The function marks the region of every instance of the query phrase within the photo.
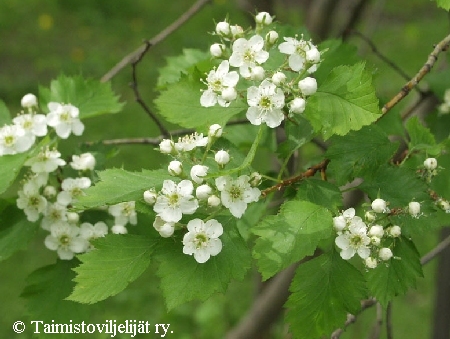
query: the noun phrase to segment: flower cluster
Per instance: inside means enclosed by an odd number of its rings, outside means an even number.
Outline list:
[[[367,268],[374,268],[381,262],[385,262],[394,257],[392,250],[395,244],[395,239],[401,237],[401,227],[390,222],[385,216],[391,212],[386,201],[382,199],[378,198],[371,202],[371,210],[367,211],[364,219],[356,215],[355,208],[350,208],[342,212],[340,215],[333,218],[333,225],[337,235],[335,242],[336,246],[341,250],[340,255],[344,260],[350,260],[356,253],[362,259]],[[412,217],[416,218],[420,216],[420,203],[414,201],[409,203],[408,207],[395,212],[396,214],[401,213],[408,213]]]
[[[74,212],[71,208],[80,196],[84,195],[84,191],[91,186],[93,170],[96,164],[96,158],[90,152],[72,156],[71,162],[62,159],[61,154],[56,148],[47,145],[33,152],[24,164],[29,170],[22,181],[16,202],[18,208],[24,212],[28,221],[33,222],[39,222],[42,229],[49,233],[45,238],[44,243],[47,248],[56,252],[61,260],[70,260],[76,254],[88,251],[93,248],[90,241],[96,238],[105,236],[108,232],[108,225],[103,220],[93,224],[81,220],[82,212]],[[13,119],[13,125],[6,125],[0,131],[1,138],[0,155],[14,154],[28,151],[35,143],[38,137],[45,137],[49,131],[48,127],[52,127],[59,138],[66,139],[72,134],[81,136],[85,127],[79,119],[79,109],[72,105],[52,102],[48,104],[49,111],[47,115],[37,113],[38,105],[37,98],[32,94],[27,94],[21,99],[22,107],[26,110]],[[108,211],[115,219],[115,224],[112,228],[112,233],[127,233],[124,227],[127,223],[136,224],[136,214],[134,208],[134,202],[126,202],[114,206],[110,206]]]
[[[234,176],[221,174],[231,159],[229,152],[223,149],[213,150],[212,147],[217,139],[222,136],[223,131],[221,125],[215,124],[210,127],[207,137],[196,133],[179,138],[176,142],[168,139],[162,140],[159,146],[161,153],[170,155],[175,159],[169,162],[167,169],[169,174],[174,177],[174,180],[163,180],[162,188],[158,191],[153,187],[145,191],[143,197],[145,202],[152,206],[156,216],[153,226],[162,237],[171,237],[177,229],[184,229],[188,230],[183,239],[183,253],[194,256],[195,260],[200,263],[206,262],[210,257],[218,254],[223,247],[219,236],[224,232],[221,223],[212,217],[226,207],[234,217],[241,218],[249,203],[258,201],[261,193],[257,187],[261,180],[261,176],[257,174]],[[210,216],[204,220],[193,217],[185,217],[195,215],[199,210]],[[214,158],[214,164],[208,159]]]
[[[205,107],[210,107],[218,104],[226,108],[239,97],[246,97],[248,106],[246,117],[254,125],[259,125],[263,123],[272,128],[279,126],[286,117],[301,113],[305,110],[307,97],[313,95],[317,89],[317,81],[309,75],[315,72],[321,61],[321,53],[312,42],[301,37],[284,37],[282,42],[277,45],[280,38],[278,32],[271,29],[273,18],[269,13],[261,12],[255,16],[255,30],[245,31],[240,26],[232,25],[226,21],[217,23],[214,34],[220,39],[220,43],[214,43],[210,48],[211,56],[221,61],[217,68],[212,69],[203,81],[207,88],[200,97],[200,104]],[[280,64],[272,67],[271,56],[274,60],[283,59]],[[238,88],[244,88],[243,92],[238,92],[237,88],[238,84],[243,84]],[[229,71],[232,66],[237,70]],[[286,57],[280,58],[280,54]]]

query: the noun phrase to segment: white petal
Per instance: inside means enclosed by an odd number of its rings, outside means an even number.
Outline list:
[[[246,114],[246,118],[254,125],[261,125],[262,121],[261,113],[259,109],[256,107],[249,107]]]
[[[305,61],[303,57],[297,54],[291,54],[289,58],[289,65],[292,70],[296,71],[300,71],[304,66],[304,61]]]
[[[345,250],[349,248],[350,246],[350,242],[348,236],[349,235],[340,235],[335,239],[335,243],[340,249]]]
[[[243,201],[234,201],[229,207],[230,213],[237,218],[240,218],[244,213],[247,207],[247,203],[246,203]]]
[[[186,196],[191,196],[194,190],[192,182],[188,180],[183,180],[176,186],[178,187],[178,191],[181,195]]]
[[[217,94],[211,90],[207,90],[203,92],[201,96],[200,101],[201,106],[206,107],[211,107],[215,105],[217,101]]]
[[[204,263],[210,258],[210,254],[208,250],[204,248],[199,248],[201,249],[197,249],[194,253],[194,256],[195,260],[199,263]]]
[[[210,255],[214,256],[221,252],[222,248],[222,243],[220,239],[214,238],[215,239],[210,239],[209,246],[209,251]]]
[[[354,255],[355,254],[355,250],[353,248],[349,248],[345,250],[342,250],[340,253],[341,258],[345,260],[351,259]]]
[[[264,115],[264,120],[266,123],[268,127],[274,128],[279,126],[284,119],[284,115],[282,111],[279,109],[274,109],[274,110],[267,112],[265,116]]]

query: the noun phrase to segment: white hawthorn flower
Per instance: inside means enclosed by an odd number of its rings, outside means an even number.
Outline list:
[[[21,105],[23,108],[27,108],[29,109],[33,107],[37,106],[37,97],[33,94],[29,93],[25,95],[24,95],[22,99],[21,100]]]
[[[13,119],[14,124],[19,126],[23,128],[25,132],[33,136],[45,136],[47,133],[47,120],[45,115],[41,114],[21,114]],[[35,140],[33,137],[33,144]]]
[[[203,165],[194,165],[191,169],[190,173],[192,180],[198,184],[201,184],[204,180],[204,178],[203,177],[207,175],[208,167]]]
[[[191,181],[187,180],[183,180],[177,184],[170,180],[164,180],[162,189],[158,196],[155,204],[153,208],[156,213],[165,221],[174,223],[180,221],[182,217],[182,214],[192,214],[198,209],[198,202],[192,194],[194,189]]]
[[[259,87],[251,86],[247,91],[247,100],[249,107],[246,114],[247,119],[254,125],[259,125],[264,122],[268,126],[272,128],[279,126],[284,119],[284,115],[282,109],[284,105],[284,95],[283,91],[268,80],[264,80]]]
[[[200,99],[201,106],[205,107],[209,107],[213,106],[217,103],[223,107],[229,106],[231,101],[238,97],[235,88],[239,80],[239,74],[235,71],[229,72],[229,61],[223,60],[217,69],[211,70],[207,76],[205,83],[209,88],[203,92]]]
[[[348,231],[345,232],[339,235],[335,240],[336,245],[341,249],[340,255],[345,261],[353,257],[356,252],[362,259],[366,259],[370,254],[370,250],[368,246],[371,241],[367,234],[367,227],[362,220],[358,219],[352,221],[348,227]]]
[[[387,248],[381,248],[378,254],[380,259],[384,261],[390,260],[393,256],[391,249]]]
[[[199,134],[196,132],[193,134],[184,136],[179,138],[177,143],[174,144],[175,149],[179,152],[188,152],[193,150],[194,148],[199,147],[203,147],[207,145],[208,143],[208,137],[203,137],[203,133]]]
[[[409,203],[408,208],[409,214],[415,218],[418,218],[420,215],[420,211],[421,207],[419,202],[416,202],[414,201]]]
[[[35,173],[48,173],[53,172],[60,166],[66,165],[66,162],[61,158],[61,153],[55,149],[51,150],[47,147],[41,150],[35,157],[28,159],[25,163],[26,166],[31,166],[31,170]]]
[[[80,230],[77,226],[70,225],[66,223],[56,224],[51,227],[51,233],[46,237],[44,242],[46,247],[51,250],[57,251],[58,257],[63,260],[71,260],[74,256],[75,253],[81,253],[87,250],[89,244],[86,239],[79,236]]]
[[[273,19],[271,15],[269,13],[265,12],[259,12],[255,17],[255,22],[258,24],[265,25],[269,25],[272,23]]]
[[[156,217],[153,226],[155,229],[161,236],[162,237],[166,238],[172,236],[174,232],[175,228],[175,223],[173,222],[168,222],[164,221],[161,217],[157,216]]]
[[[425,168],[429,170],[433,170],[437,168],[437,160],[434,158],[427,158],[423,163]]]
[[[137,224],[137,216],[135,208],[135,201],[131,201],[127,202],[124,202],[109,206],[108,213],[115,217],[115,225],[125,225],[128,223],[135,225]]]
[[[27,134],[25,130],[21,127],[17,125],[6,125],[0,128],[0,156],[5,155],[11,154],[22,153],[30,149],[34,143],[35,137],[30,134]]]
[[[61,185],[62,191],[58,193],[57,198],[57,202],[62,205],[66,206],[70,204],[80,196],[84,194],[83,190],[91,186],[91,180],[87,177],[81,177],[79,178],[67,178],[63,180]]]
[[[229,60],[229,64],[234,67],[239,67],[239,71],[241,75],[245,78],[249,78],[251,74],[250,68],[251,69],[260,64],[266,62],[269,57],[269,53],[263,50],[264,44],[264,40],[260,35],[255,35],[248,40],[244,38],[240,38],[235,41],[232,48],[233,52]]]
[[[299,40],[289,37],[284,38],[285,42],[281,43],[278,48],[281,53],[289,55],[288,63],[290,68],[294,71],[300,71],[304,69],[306,62],[313,61],[307,59],[307,52],[316,47],[310,42],[303,40],[304,39]],[[314,59],[314,55],[310,55],[308,59]]]
[[[56,202],[54,203],[48,203],[45,211],[44,212],[44,217],[41,222],[41,227],[45,230],[50,231],[51,227],[57,224],[63,224],[67,223],[67,206],[60,204]]]
[[[177,176],[181,174],[183,171],[183,167],[181,162],[177,160],[174,160],[170,162],[168,166],[168,170],[169,174],[173,176]]]
[[[108,226],[103,222],[101,221],[94,224],[94,225],[90,223],[85,222],[80,225],[80,237],[90,242],[91,240],[103,237],[108,233]],[[86,250],[86,251],[90,251],[94,248],[92,244],[89,244],[87,249]]]
[[[299,88],[303,95],[308,96],[313,95],[317,90],[317,82],[315,78],[309,77],[303,78],[305,79],[300,80],[298,84]]]
[[[299,97],[295,97],[289,104],[289,111],[293,113],[303,113],[306,107],[306,103],[305,99]]]
[[[224,150],[219,150],[215,155],[215,160],[217,163],[218,164],[222,166],[227,164],[230,160],[230,156],[228,152]]]
[[[51,102],[47,105],[50,111],[47,116],[47,124],[55,129],[57,135],[63,139],[67,139],[71,133],[78,136],[82,135],[84,128],[84,124],[80,121],[79,116],[79,112],[78,108],[70,104],[66,105],[54,102]]]
[[[212,256],[218,255],[222,249],[222,243],[219,238],[223,233],[223,227],[217,220],[213,219],[204,222],[200,219],[192,219],[187,225],[188,233],[185,234],[183,238],[183,254],[193,255],[195,259],[198,263],[204,263]]]
[[[235,179],[229,176],[223,176],[216,178],[215,182],[218,189],[221,193],[221,203],[230,210],[230,213],[237,218],[240,218],[245,212],[248,203],[258,201],[261,194],[259,189],[250,185],[249,181],[250,177],[246,175],[243,175]]]
[[[387,209],[387,204],[385,200],[378,198],[373,201],[372,202],[371,206],[373,211],[377,213],[388,213],[389,211],[388,207]]]
[[[44,213],[47,205],[47,200],[43,196],[39,194],[38,187],[36,187],[36,190],[27,192],[27,195],[23,190],[18,191],[17,206],[18,208],[23,210],[29,221],[34,222],[39,219],[41,213]]]
[[[80,155],[73,155],[72,157],[72,161],[70,164],[73,169],[83,171],[89,170],[93,170],[95,166],[96,162],[95,158],[92,154],[88,152],[89,153],[84,153]]]

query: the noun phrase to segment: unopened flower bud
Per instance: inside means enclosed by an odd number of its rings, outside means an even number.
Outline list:
[[[168,170],[169,174],[173,176],[177,176],[181,174],[183,170],[183,167],[181,162],[176,160],[172,161],[171,161],[168,166]]]
[[[367,211],[365,214],[365,219],[369,222],[371,222],[375,220],[376,218],[376,214],[371,211]]]
[[[274,45],[277,41],[279,36],[277,32],[272,30],[267,33],[265,37],[266,41],[269,45]]]
[[[23,96],[23,98],[21,100],[21,106],[25,108],[30,108],[36,106],[37,106],[37,99],[35,95],[30,93]]]
[[[235,88],[233,87],[228,87],[222,90],[221,97],[226,101],[232,101],[236,99],[237,97],[237,92]]]
[[[216,207],[220,205],[221,203],[221,202],[220,198],[215,195],[211,195],[210,197],[209,195],[207,202],[208,202],[208,206],[212,207]]]
[[[289,111],[293,113],[303,113],[306,107],[306,102],[303,98],[297,97],[298,98],[294,98],[289,104]]]
[[[263,67],[259,66],[254,66],[256,67],[252,67],[250,71],[251,75],[250,74],[250,79],[256,81],[262,81],[265,77],[265,71]]]
[[[84,153],[80,155],[73,155],[72,158],[73,161],[70,164],[73,169],[83,171],[89,170],[93,170],[95,166],[96,162],[96,160],[94,156],[90,153]]]
[[[164,139],[164,141],[163,139],[159,145],[160,151],[160,152],[164,154],[170,154],[174,152],[175,150],[175,146],[172,140],[168,139]]]
[[[216,33],[221,36],[226,36],[230,35],[230,26],[228,22],[222,21],[224,22],[221,22],[217,23],[216,28]]]
[[[372,269],[377,267],[377,260],[375,258],[371,257],[367,257],[365,260],[365,263],[366,267],[370,268]]]
[[[372,245],[377,246],[379,246],[381,242],[381,239],[377,236],[372,236],[370,239]]]
[[[317,89],[317,82],[315,78],[309,77],[307,77],[300,81],[299,81],[298,85],[301,92],[306,96],[312,95],[312,94],[316,93]]]
[[[143,195],[144,199],[144,200],[147,204],[152,205],[156,202],[157,197],[157,193],[156,193],[155,189],[149,189],[151,190],[146,190]]]
[[[266,25],[270,25],[271,24],[273,20],[272,16],[269,13],[265,12],[259,12],[255,17],[255,22],[258,24]]]
[[[307,51],[306,52],[306,60],[312,63],[318,63],[320,60],[320,53],[318,49],[314,47]]]
[[[419,216],[421,207],[419,202],[416,202],[414,201],[409,203],[408,208],[409,214],[413,216],[413,217],[417,217]]]
[[[128,232],[125,226],[124,225],[116,224],[118,225],[114,225],[111,229],[111,232],[114,234],[127,234]]]
[[[242,27],[238,25],[231,25],[230,28],[231,34],[234,39],[243,35],[244,31]]]
[[[272,77],[272,81],[275,85],[279,85],[285,81],[286,79],[286,75],[284,73],[280,72],[275,72]]]
[[[228,152],[224,150],[219,150],[215,155],[215,161],[220,165],[225,165],[230,161],[230,157]]]
[[[78,223],[79,219],[79,214],[75,212],[68,212],[67,215],[67,221],[70,223],[74,224]]]
[[[198,186],[196,190],[196,195],[197,199],[201,200],[205,200],[209,198],[210,197],[212,192],[212,188],[208,185],[207,184],[203,184],[203,185]]]
[[[387,211],[387,205],[385,200],[378,198],[373,201],[371,205],[373,211],[377,213],[386,213]]]
[[[424,167],[429,170],[433,170],[437,168],[437,160],[434,158],[427,158],[424,162]]]
[[[191,169],[190,173],[192,180],[198,184],[200,184],[204,181],[203,177],[207,175],[208,167],[203,165],[194,165]]]
[[[209,127],[209,129],[208,136],[212,137],[216,137],[217,138],[221,137],[223,131],[221,125],[217,124],[214,124]]]
[[[217,57],[221,57],[225,49],[225,45],[217,43],[216,43],[210,46],[210,52],[212,56]]]
[[[252,187],[257,187],[262,181],[262,177],[258,172],[254,172],[250,175],[250,179],[249,182]]]
[[[391,249],[387,248],[381,248],[378,253],[381,260],[385,261],[389,260],[393,257],[393,253],[392,253]]]
[[[368,232],[369,236],[375,236],[380,238],[383,237],[384,233],[384,230],[382,226],[380,225],[373,225]]]
[[[50,186],[46,186],[43,191],[43,195],[48,198],[52,198],[56,196],[57,192],[55,187],[48,185]]]
[[[395,225],[391,227],[388,230],[388,234],[392,237],[399,237],[401,234],[401,228],[397,225]]]

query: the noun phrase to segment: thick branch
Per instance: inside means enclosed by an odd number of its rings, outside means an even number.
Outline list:
[[[146,41],[143,45],[131,53],[127,55],[118,63],[101,78],[101,82],[106,82],[110,80],[117,74],[125,67],[140,58],[146,53],[150,46],[155,46],[180,27],[193,16],[205,5],[212,0],[198,0],[195,4],[184,13],[175,21],[170,25],[158,34],[151,39]]]
[[[450,42],[450,35],[449,35],[437,44],[432,52],[429,56],[426,63],[412,79],[405,84],[399,93],[395,96],[387,103],[383,106],[382,111],[383,115],[393,108],[397,104],[405,97],[409,94],[409,93],[422,79],[427,73],[429,73],[436,62],[439,54],[444,51],[448,49]]]

